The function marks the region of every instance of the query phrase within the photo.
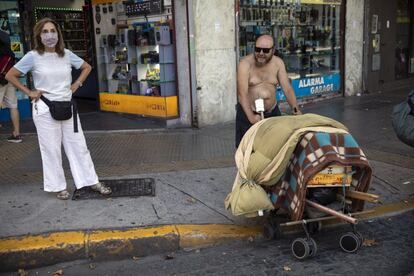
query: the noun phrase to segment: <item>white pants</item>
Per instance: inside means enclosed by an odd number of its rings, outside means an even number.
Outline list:
[[[66,189],[67,185],[62,164],[61,145],[63,145],[65,152],[70,164],[70,169],[77,189],[87,186],[95,185],[99,182],[85,139],[80,122],[79,117],[77,117],[79,133],[74,133],[73,118],[63,121],[58,121],[53,119],[46,104],[42,100],[38,100],[33,106],[33,118],[37,131],[43,167],[44,190],[48,192],[58,192]]]

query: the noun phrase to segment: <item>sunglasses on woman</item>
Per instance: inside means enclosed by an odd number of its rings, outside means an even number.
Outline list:
[[[269,48],[265,48],[257,47],[255,45],[255,52],[257,53],[261,53],[259,52],[263,51],[263,53],[267,54],[271,51],[273,47]]]

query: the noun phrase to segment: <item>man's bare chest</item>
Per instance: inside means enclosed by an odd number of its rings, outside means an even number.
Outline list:
[[[255,86],[261,84],[268,84],[277,85],[278,81],[277,80],[277,72],[278,72],[277,68],[272,67],[268,67],[266,68],[259,68],[261,69],[253,68],[251,69],[249,75],[249,86]]]

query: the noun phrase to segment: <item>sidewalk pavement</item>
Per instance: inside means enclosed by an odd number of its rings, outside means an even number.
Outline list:
[[[231,189],[236,173],[234,162],[234,124],[230,123],[198,129],[172,129],[148,131],[100,132],[86,132],[86,139],[100,179],[136,178],[153,177],[156,183],[156,197],[116,198],[93,200],[63,201],[56,199],[55,195],[43,192],[40,154],[36,135],[25,135],[23,144],[6,143],[3,136],[0,142],[0,271],[39,266],[82,258],[104,259],[131,256],[141,256],[189,247],[195,247],[235,239],[250,239],[260,236],[263,218],[249,219],[233,216],[224,207],[224,199]],[[392,106],[402,101],[409,92],[405,91],[395,91],[391,93],[364,95],[360,97],[338,98],[306,105],[302,110],[331,117],[345,124],[366,154],[374,170],[374,177],[369,192],[380,195],[380,205],[366,204],[367,209],[374,208],[375,212],[365,217],[389,215],[414,209],[414,149],[405,145],[396,138],[390,120]],[[63,161],[70,191],[74,190],[67,160]]]

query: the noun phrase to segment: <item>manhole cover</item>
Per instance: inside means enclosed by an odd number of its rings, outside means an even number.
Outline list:
[[[98,192],[94,191],[89,187],[85,187],[75,191],[72,196],[72,200],[95,199],[104,199],[110,197],[125,197],[148,196],[155,196],[155,182],[153,178],[139,178],[137,179],[127,179],[105,180],[101,180],[101,182],[110,187],[112,191],[111,195],[105,196],[102,195]]]

